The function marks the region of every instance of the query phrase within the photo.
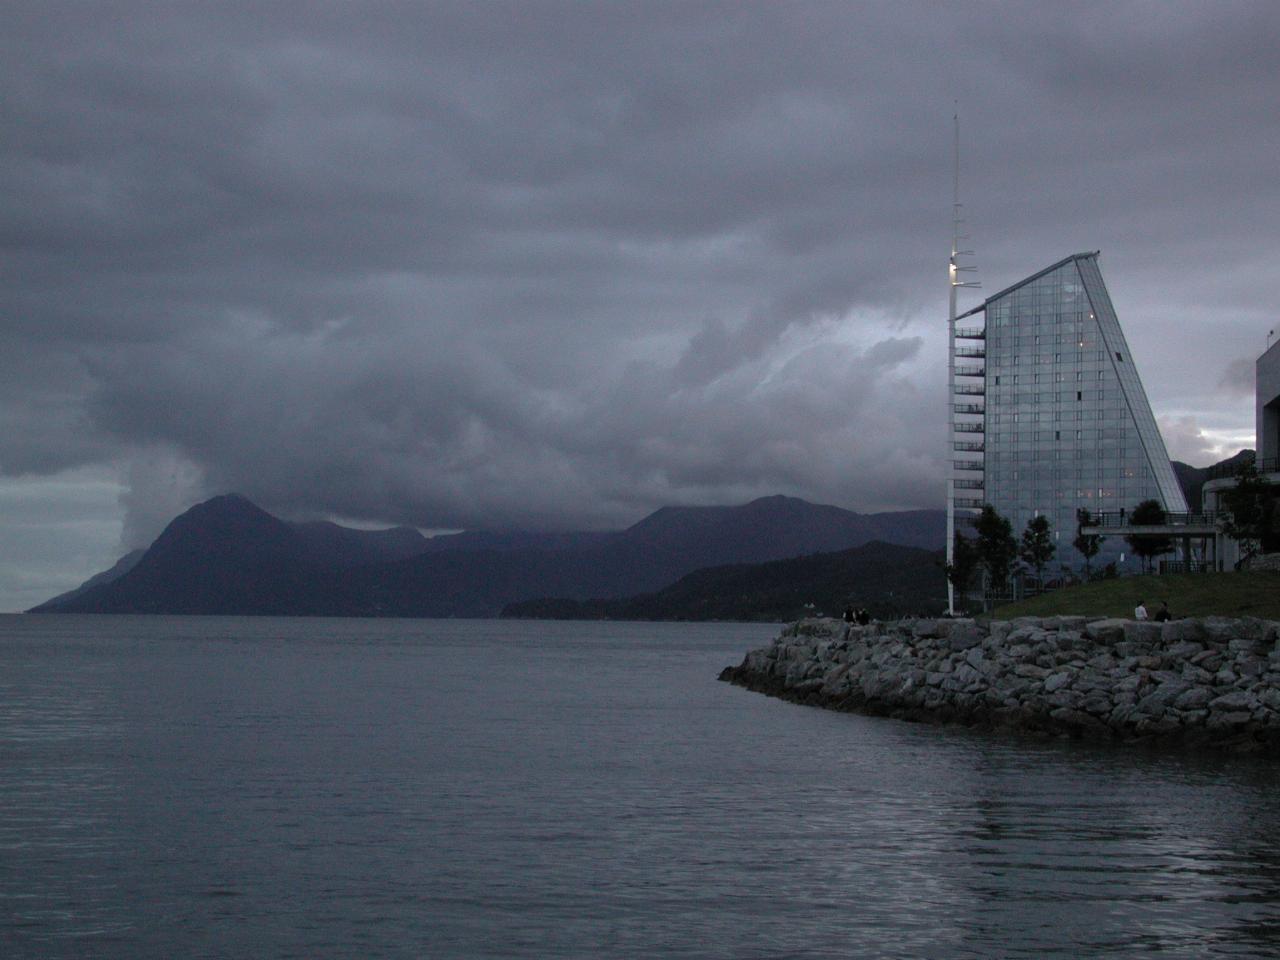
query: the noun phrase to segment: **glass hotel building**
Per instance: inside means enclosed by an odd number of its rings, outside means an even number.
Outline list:
[[[1157,499],[1169,512],[1186,512],[1187,506],[1099,270],[1097,252],[1075,254],[1003,290],[957,318],[951,343],[954,370],[951,427],[953,466],[949,495],[956,526],[961,528],[988,503],[1010,520],[1018,537],[1032,516],[1047,515],[1057,549],[1055,562],[1080,567],[1082,559],[1073,547],[1078,506],[1095,513],[1131,509],[1142,500]],[[1127,548],[1122,538],[1112,536],[1098,559],[1113,560]]]

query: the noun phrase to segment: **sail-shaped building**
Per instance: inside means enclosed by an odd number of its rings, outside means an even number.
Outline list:
[[[951,363],[954,369],[950,443],[954,449],[948,505],[959,527],[989,503],[1021,532],[1031,518],[1041,514],[1049,518],[1059,561],[1077,567],[1082,560],[1071,547],[1077,527],[1077,508],[1084,507],[1094,514],[1129,509],[1148,498],[1158,500],[1168,512],[1183,513],[1187,506],[1102,277],[1096,252],[1072,255],[995,294],[954,320]],[[1114,560],[1126,545],[1115,536],[1104,553]]]

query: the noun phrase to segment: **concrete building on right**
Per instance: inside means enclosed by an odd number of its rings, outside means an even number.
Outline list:
[[[1276,340],[1257,360],[1255,377],[1256,389],[1256,453],[1258,470],[1263,473],[1280,473],[1280,340]]]
[[[956,318],[951,338],[954,391],[950,432],[954,458],[948,505],[960,527],[987,503],[1010,520],[1017,536],[1034,516],[1047,516],[1057,550],[1055,562],[1078,568],[1083,560],[1071,546],[1077,530],[1077,508],[1087,508],[1094,517],[1110,514],[1123,524],[1124,512],[1147,500],[1157,500],[1168,514],[1185,516],[1188,508],[1101,274],[1097,252],[1074,254],[1010,286]],[[1122,537],[1110,536],[1098,560],[1135,565]]]
[[[1255,466],[1259,474],[1271,483],[1280,486],[1280,340],[1276,340],[1255,362]],[[1219,515],[1223,509],[1222,494],[1236,485],[1237,478],[1229,475],[1210,478],[1203,487],[1204,509],[1211,515]],[[1216,569],[1229,571],[1240,561],[1239,546],[1230,539],[1220,535],[1215,546]],[[1279,568],[1273,555],[1259,560],[1254,564]],[[1266,537],[1262,548],[1274,550],[1274,545],[1267,544]]]

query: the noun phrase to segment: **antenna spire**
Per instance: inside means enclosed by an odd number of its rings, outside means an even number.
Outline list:
[[[960,463],[955,459],[958,451],[982,453],[985,444],[972,438],[983,434],[986,416],[974,398],[984,390],[967,387],[962,398],[957,392],[956,344],[957,294],[960,287],[978,288],[979,282],[959,280],[959,273],[976,271],[975,266],[960,266],[960,256],[973,256],[972,251],[960,249],[960,241],[969,238],[960,232],[963,221],[959,196],[960,137],[958,104],[953,117],[953,231],[949,268],[948,425],[948,460],[946,556],[948,567],[948,613],[955,616],[955,589],[949,573],[955,560],[956,509],[958,505],[970,510],[984,498],[972,496],[982,490],[983,482],[972,479],[972,473],[982,468],[982,461],[968,459]],[[985,378],[985,349],[968,347],[964,357],[970,364],[958,373],[964,376]],[[962,483],[967,495],[962,504],[957,504],[957,490],[962,484],[957,474],[963,465],[968,476]],[[981,421],[968,420],[963,423],[966,440],[959,441],[958,416],[961,412],[967,417],[982,417]],[[965,339],[976,339],[972,332],[966,331]],[[962,399],[967,401],[962,412],[959,405]]]

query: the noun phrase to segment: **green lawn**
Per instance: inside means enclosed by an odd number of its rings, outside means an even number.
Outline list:
[[[1162,600],[1167,601],[1173,617],[1202,616],[1249,616],[1280,621],[1280,572],[1243,572],[1155,575],[1125,577],[1074,586],[1015,603],[999,605],[991,616],[1003,620],[1023,616],[1077,615],[1131,617],[1138,601],[1143,599],[1150,614],[1154,615]]]

